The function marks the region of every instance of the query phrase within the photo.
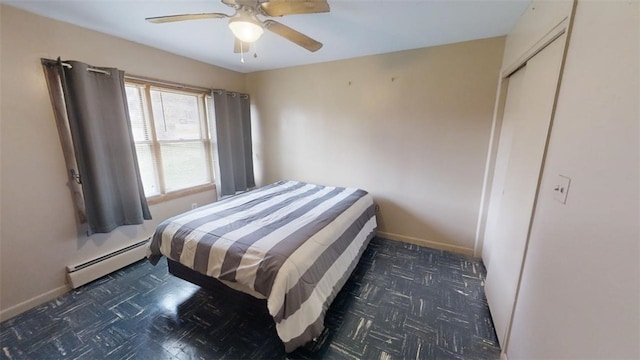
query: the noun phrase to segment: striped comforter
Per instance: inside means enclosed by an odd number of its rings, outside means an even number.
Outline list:
[[[320,335],[324,327],[324,316],[329,306],[350,275],[376,229],[375,207],[371,197],[367,192],[359,189],[322,186],[293,181],[281,181],[276,183],[232,197],[169,219],[159,225],[149,246],[149,258],[165,256],[203,274],[219,279],[235,288],[267,299],[268,310],[275,320],[277,332],[289,352]]]

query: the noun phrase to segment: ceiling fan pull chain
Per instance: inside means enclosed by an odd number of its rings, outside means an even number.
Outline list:
[[[245,64],[244,58],[243,43],[244,42],[240,41],[240,47],[241,59],[241,63]]]

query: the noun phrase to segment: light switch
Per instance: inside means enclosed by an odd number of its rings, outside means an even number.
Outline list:
[[[554,198],[561,203],[566,204],[567,196],[570,184],[571,179],[565,176],[558,175],[556,182],[553,188],[554,194]]]

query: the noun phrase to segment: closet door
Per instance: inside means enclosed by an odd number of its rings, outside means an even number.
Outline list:
[[[485,237],[491,242],[491,256],[487,271],[485,290],[499,341],[504,349],[517,295],[522,266],[525,256],[529,232],[555,100],[565,41],[563,35],[544,48],[527,62],[526,65],[510,76],[495,169]]]

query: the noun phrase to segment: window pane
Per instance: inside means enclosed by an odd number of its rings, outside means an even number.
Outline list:
[[[169,143],[161,144],[161,148],[166,190],[173,191],[204,184],[211,182],[208,169],[205,147],[203,142],[188,142],[186,143]]]
[[[160,140],[192,140],[201,139],[201,126],[198,101],[199,95],[194,95],[177,93],[155,90],[151,90],[152,105],[157,138]]]
[[[127,100],[133,136],[135,141],[146,141],[150,140],[150,135],[148,131],[149,127],[145,118],[143,99],[143,88],[136,86],[126,85],[125,89],[126,89]]]
[[[164,88],[160,86],[125,83],[127,100],[143,185],[147,197],[159,195],[212,183],[210,158],[206,150],[209,137],[207,130],[207,113],[203,100],[208,97],[206,93],[199,94]]]
[[[136,144],[136,149],[140,172],[146,197],[154,196],[160,194],[159,186],[157,181],[156,166],[154,159],[152,150],[150,144]]]

